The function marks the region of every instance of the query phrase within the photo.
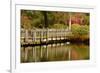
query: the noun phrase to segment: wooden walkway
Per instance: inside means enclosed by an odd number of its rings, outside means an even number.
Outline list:
[[[25,44],[30,43],[30,44],[37,43],[41,44],[39,43],[41,42],[53,41],[58,40],[64,40],[68,39],[68,37],[72,36],[71,30],[70,32],[68,29],[42,29],[30,30],[26,30],[22,29],[21,32],[21,44]]]

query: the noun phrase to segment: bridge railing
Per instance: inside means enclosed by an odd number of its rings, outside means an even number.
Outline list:
[[[71,35],[72,35],[71,31],[70,31],[67,29],[34,29],[36,30],[33,29],[29,30],[21,29],[21,42],[27,43],[30,42],[32,43],[33,42],[45,41],[50,40],[56,40],[54,39],[58,40],[56,39],[62,39],[66,38]]]

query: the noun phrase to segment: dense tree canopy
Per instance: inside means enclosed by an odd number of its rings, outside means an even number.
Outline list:
[[[71,23],[73,24],[88,25],[89,25],[89,13],[85,13],[73,12],[58,12],[54,11],[56,12],[52,11],[42,11],[28,10],[21,10],[21,28],[28,29],[44,28],[67,28],[67,27],[69,24],[69,16],[70,18],[69,13],[71,13]]]

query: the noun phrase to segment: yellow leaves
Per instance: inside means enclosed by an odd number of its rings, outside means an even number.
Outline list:
[[[29,16],[23,15],[21,17],[21,24],[23,27],[23,28],[27,29],[31,28],[31,23],[32,23],[30,19],[27,17]]]

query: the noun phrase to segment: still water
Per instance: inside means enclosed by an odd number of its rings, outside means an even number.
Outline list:
[[[25,63],[36,62],[42,62],[57,61],[66,61],[81,60],[89,60],[89,53],[90,49],[89,51],[89,45],[83,44],[84,43],[78,44],[74,43],[76,44],[69,44],[63,43],[61,44],[56,44],[41,46],[27,47],[21,47],[21,58],[20,56],[21,60],[21,63]]]

